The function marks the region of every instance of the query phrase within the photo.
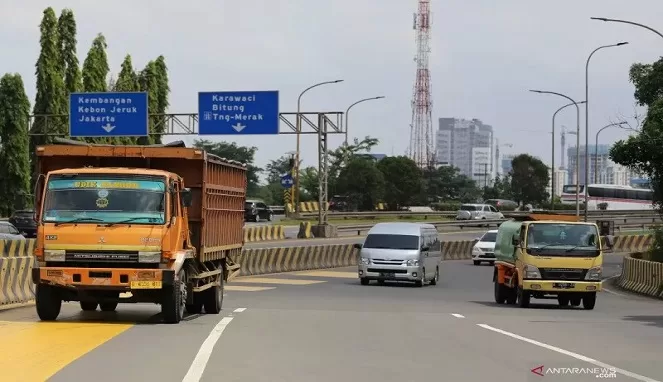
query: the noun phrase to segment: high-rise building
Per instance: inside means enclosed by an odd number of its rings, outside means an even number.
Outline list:
[[[593,145],[589,145],[589,183],[620,185],[630,185],[632,176],[632,172],[626,167],[618,164],[612,161],[609,156],[610,145],[602,144],[597,146]],[[567,184],[575,184],[576,160],[576,146],[567,148],[567,169],[568,173]],[[579,184],[585,185],[585,146],[581,144],[580,149]]]
[[[478,185],[491,184],[495,174],[493,128],[477,119],[468,120],[453,118],[439,118],[438,123],[439,127],[436,136],[436,160],[438,165],[445,166],[453,166],[459,168],[460,172],[476,181]]]
[[[511,171],[512,167],[512,161],[515,157],[515,155],[511,154],[507,154],[506,156],[505,154],[501,160],[501,164],[502,174],[506,175],[507,174]]]

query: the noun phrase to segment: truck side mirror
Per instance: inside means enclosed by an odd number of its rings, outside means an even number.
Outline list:
[[[180,191],[180,196],[184,207],[191,207],[192,203],[192,194],[190,189],[189,188],[185,188]]]
[[[517,246],[519,245],[519,237],[515,235],[513,236],[512,237],[512,245]]]

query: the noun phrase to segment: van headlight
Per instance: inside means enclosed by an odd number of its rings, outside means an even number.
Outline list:
[[[364,257],[360,258],[360,264],[363,265],[369,265],[370,263],[370,259],[366,258],[362,258]]]
[[[602,276],[602,267],[600,266],[596,266],[598,267],[593,267],[589,269],[585,277],[585,280],[590,281],[600,281]]]
[[[406,263],[407,266],[419,266],[419,260],[415,259],[409,259],[411,260],[407,260]]]
[[[474,246],[472,250],[472,253],[476,255],[483,253],[481,252],[483,251],[479,248],[475,246]]]
[[[524,268],[524,278],[527,279],[540,279],[542,278],[540,272],[538,268],[532,265],[526,264]]]

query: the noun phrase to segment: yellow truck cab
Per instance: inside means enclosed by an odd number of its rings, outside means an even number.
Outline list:
[[[500,225],[497,236],[495,248],[496,261],[493,276],[495,301],[499,304],[517,304],[521,307],[529,307],[531,298],[544,299],[557,299],[560,306],[578,306],[582,303],[584,308],[590,310],[595,306],[597,294],[601,289],[603,254],[604,244],[610,247],[614,244],[612,236],[607,236],[602,241],[597,224],[589,222],[578,222],[576,216],[531,214],[525,217],[507,221]]]

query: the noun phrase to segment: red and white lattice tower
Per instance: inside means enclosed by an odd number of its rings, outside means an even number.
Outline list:
[[[408,153],[410,158],[414,160],[420,168],[435,165],[435,159],[434,140],[432,120],[432,109],[431,84],[429,66],[430,44],[430,0],[418,0],[418,12],[414,14],[414,23],[413,27],[416,31],[417,54],[415,58],[417,65],[415,82],[412,101],[412,117],[409,148]]]

